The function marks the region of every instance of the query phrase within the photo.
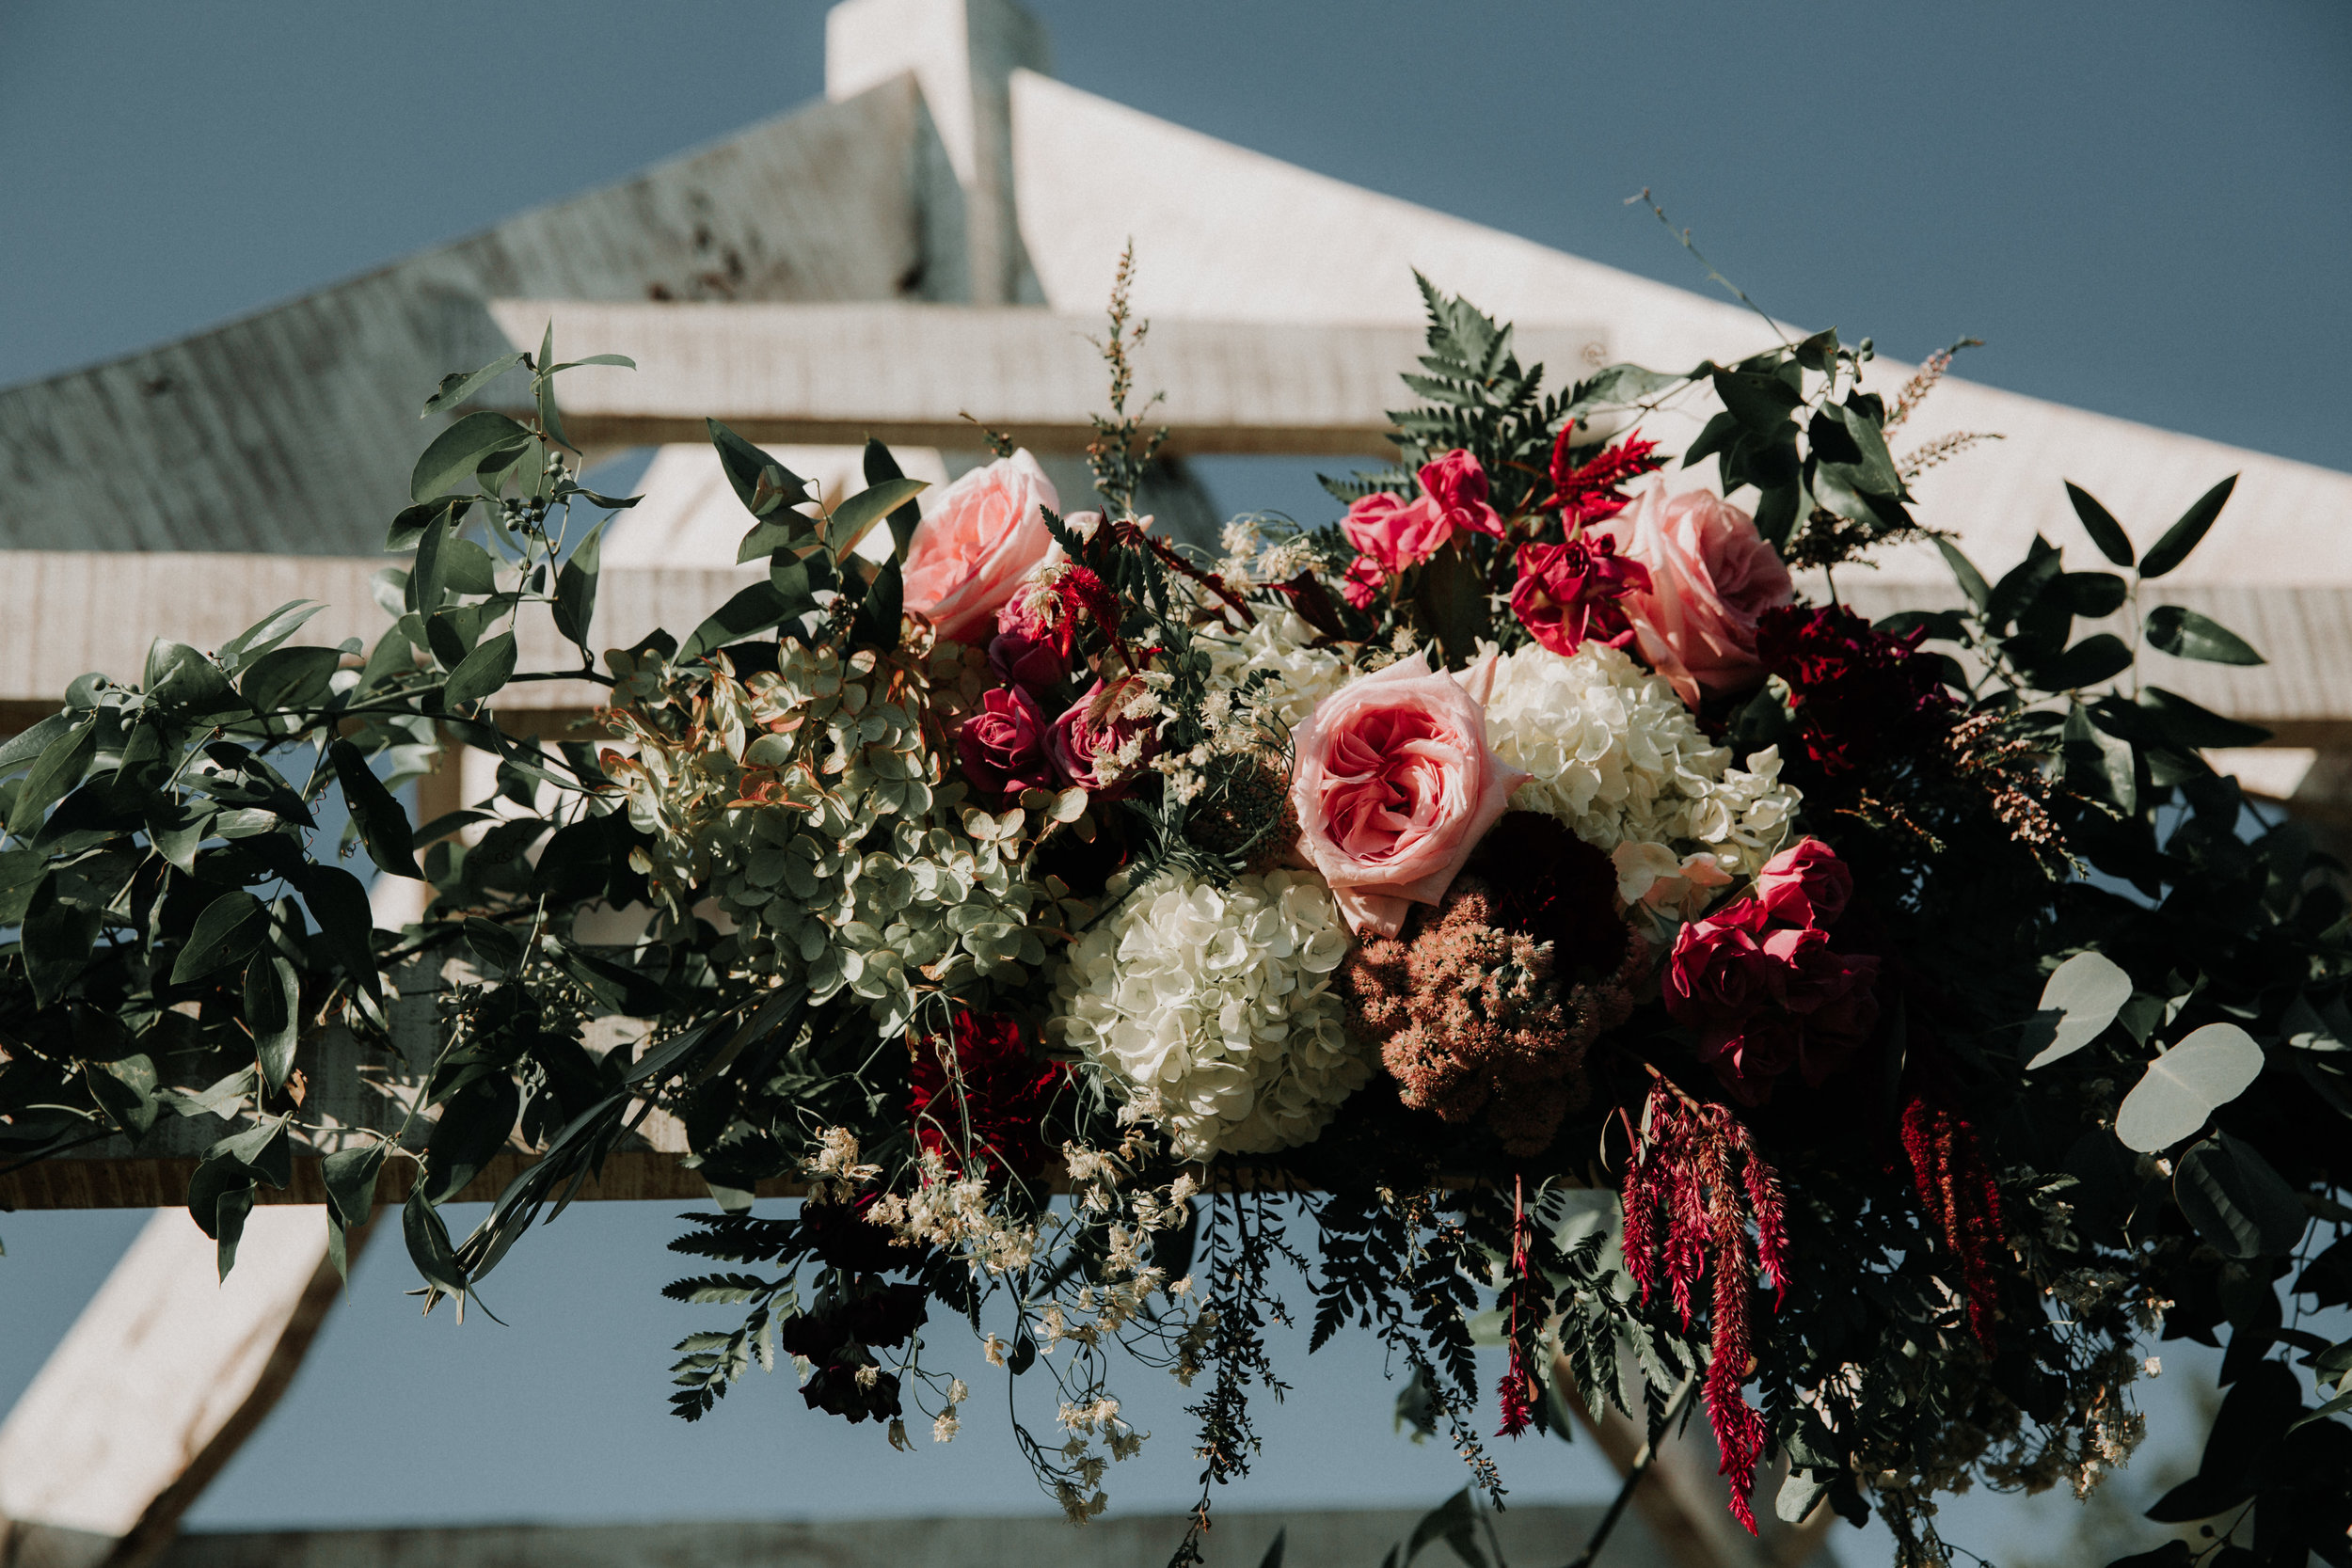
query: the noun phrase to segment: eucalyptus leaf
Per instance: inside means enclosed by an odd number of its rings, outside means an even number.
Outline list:
[[[2107,560],[2118,566],[2128,568],[2134,564],[2135,553],[2126,532],[2106,508],[2087,491],[2068,480],[2065,488],[2074,510],[2095,546]]]
[[[507,372],[521,364],[525,356],[518,352],[505,354],[471,372],[454,372],[443,377],[436,393],[424,404],[420,418],[454,408]]]
[[[2127,1148],[2145,1153],[2157,1153],[2197,1132],[2216,1110],[2236,1099],[2259,1075],[2265,1063],[2261,1047],[2244,1029],[2233,1023],[2219,1022],[2202,1026],[2153,1061],[2121,1105],[2116,1123],[2117,1136]]]
[[[707,657],[723,647],[775,626],[796,608],[769,582],[757,582],[739,591],[719,610],[702,623],[678,650],[675,662],[683,663]]]
[[[266,949],[255,955],[247,966],[244,985],[245,1022],[253,1036],[258,1064],[263,1080],[272,1091],[282,1091],[291,1073],[299,1030],[299,984],[292,964],[281,955]]]
[[[593,528],[573,549],[558,573],[552,615],[558,628],[567,640],[586,652],[595,611],[600,563],[600,545],[603,524]]]
[[[482,411],[462,417],[437,436],[421,456],[412,470],[410,491],[413,501],[425,503],[458,491],[485,464],[526,449],[532,439],[528,429],[504,414]]]
[[[928,485],[926,482],[903,477],[873,483],[841,502],[825,521],[824,539],[836,561],[847,561],[868,531],[895,512],[911,503]]]
[[[505,686],[516,670],[517,659],[516,639],[511,630],[481,642],[452,670],[444,689],[444,702],[453,707],[465,707],[484,702]]]
[[[183,985],[203,977],[251,954],[267,933],[270,919],[267,906],[242,889],[221,894],[199,913],[171,972],[171,984]]]
[[[384,872],[414,879],[423,879],[415,860],[412,828],[405,807],[375,775],[356,745],[339,738],[329,745],[329,759],[351,814],[372,860]]]
[[[2133,987],[2129,974],[2100,953],[2086,950],[2068,958],[2049,976],[2038,1006],[2041,1012],[2059,1014],[2054,1035],[2026,1064],[2029,1069],[2043,1067],[2081,1049],[2104,1032],[2131,995]]]
[[[764,518],[776,511],[809,500],[805,483],[769,454],[714,419],[705,421],[723,469],[739,500],[754,516]]]

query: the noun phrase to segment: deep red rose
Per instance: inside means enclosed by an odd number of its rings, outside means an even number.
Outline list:
[[[1510,597],[1511,610],[1540,646],[1565,657],[1587,640],[1622,647],[1634,639],[1634,630],[1618,600],[1629,593],[1648,588],[1650,576],[1645,566],[1618,555],[1613,538],[1578,537],[1557,545],[1522,545],[1516,553],[1517,579]]]
[[[1774,998],[1775,965],[1756,938],[1763,911],[1754,899],[1741,899],[1714,917],[1690,923],[1679,932],[1662,978],[1663,999],[1671,1018],[1699,1034],[1703,1040],[1724,1039],[1736,1035]]]
[[[1069,1071],[1064,1065],[1033,1057],[1016,1022],[1009,1018],[958,1011],[950,1042],[932,1036],[915,1039],[910,1081],[910,1117],[918,1141],[960,1172],[967,1157],[999,1166],[1025,1179],[1038,1175],[1048,1155],[1041,1129]]]
[[[1756,895],[1772,919],[1800,928],[1825,929],[1834,924],[1851,897],[1853,883],[1851,872],[1829,846],[1810,836],[1774,856],[1757,874]]]
[[[1765,610],[1756,624],[1756,653],[1766,671],[1787,682],[1810,758],[1832,775],[1856,771],[1916,747],[1949,726],[1958,704],[1944,685],[1941,661],[1919,649],[1928,628],[1919,626],[1900,636],[1880,631],[1850,609],[1836,606],[1787,607]]]
[[[1057,644],[1057,639],[1033,637],[1020,631],[1000,630],[989,643],[988,659],[992,671],[1006,683],[1034,691],[1047,690],[1063,680],[1069,672],[1066,657]]]
[[[1020,685],[991,689],[984,697],[981,709],[965,720],[957,736],[958,752],[966,780],[984,797],[1000,800],[1031,788],[1050,788],[1056,780],[1048,751],[1049,721],[1034,696]]]

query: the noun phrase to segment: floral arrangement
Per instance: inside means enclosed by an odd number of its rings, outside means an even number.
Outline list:
[[[2204,537],[2229,493],[2219,485],[2144,554],[2086,493],[2075,509],[2112,570],[2074,570],[2051,543],[1993,580],[1913,512],[1912,463],[1889,448],[1945,361],[1887,396],[1834,333],[1679,374],[1618,365],[1550,392],[1502,326],[1438,291],[1395,467],[1329,482],[1345,514],[1324,527],[1247,516],[1210,557],[1165,542],[1132,503],[1159,441],[1130,410],[1123,278],[1105,345],[1114,394],[1091,451],[1102,505],[1075,509],[1009,440],[923,510],[878,442],[865,492],[827,513],[768,454],[712,425],[766,576],[690,634],[581,657],[610,696],[592,740],[543,746],[499,733],[492,703],[516,672],[511,615],[539,604],[579,642],[595,593],[595,541],[564,527],[579,483],[564,457],[547,351],[445,382],[438,409],[525,360],[542,420],[470,414],[434,442],[392,536],[402,623],[365,655],[292,648],[276,622],[212,656],[163,643],[140,684],[85,681],[58,715],[1,750],[11,944],[0,1013],[0,1136],[27,1158],[178,1112],[229,1119],[189,1197],[229,1262],[257,1184],[284,1184],[295,1045],[328,1023],[381,1037],[384,969],[407,957],[461,957],[421,1125],[325,1160],[337,1231],[365,1220],[387,1165],[413,1166],[404,1229],[432,1295],[470,1296],[519,1234],[653,1105],[677,1116],[718,1205],[676,1248],[722,1266],[671,1291],[743,1315],[680,1346],[678,1410],[701,1417],[748,1367],[790,1360],[811,1410],[951,1440],[977,1377],[1048,1386],[1058,1432],[1015,1436],[1044,1486],[1079,1518],[1104,1507],[1106,1467],[1140,1450],[1111,1380],[1136,1362],[1197,1386],[1203,1492],[1248,1468],[1251,1388],[1279,1388],[1262,1331],[1304,1289],[1317,1334],[1377,1335],[1486,1487],[1488,1441],[1616,1404],[1661,1428],[1702,1405],[1735,1514],[1753,1529],[1758,1466],[1782,1461],[1781,1518],[1884,1516],[1909,1561],[1945,1561],[1932,1499],[1967,1484],[2090,1489],[2140,1436],[2129,1392],[2156,1334],[2231,1338],[2218,1446],[2157,1516],[2190,1521],[2255,1504],[2260,1539],[2342,1563],[2352,1492],[2352,1347],[2309,1326],[2351,1300],[2345,903],[2302,828],[2263,816],[2201,752],[2261,736],[2138,677],[2145,657],[2258,658],[2224,627],[2137,598]],[[410,823],[383,783],[451,735],[501,754],[501,855]],[[1870,624],[1836,600],[1836,578],[1890,543],[1929,537],[1952,563],[1961,606]],[[350,873],[309,857],[308,805],[333,784],[374,863],[435,888],[420,926],[374,932]],[[462,1243],[436,1210],[515,1139],[540,1154]],[[650,1021],[644,1043],[593,1056],[583,1022],[616,1012]],[[587,909],[644,911],[643,934],[619,949],[575,924]],[[1716,410],[1679,455],[1639,434],[1683,406]],[[1492,1308],[1506,1353],[1500,1390],[1480,1386],[1474,1323]],[[1613,1190],[1622,1224],[1570,1226],[1571,1193]],[[796,1211],[754,1211],[774,1182],[805,1194]],[[264,760],[310,745],[299,788]],[[976,1356],[948,1366],[954,1319],[978,1334]]]

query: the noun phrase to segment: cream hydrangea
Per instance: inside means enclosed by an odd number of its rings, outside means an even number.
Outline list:
[[[1235,689],[1253,672],[1264,671],[1271,678],[1260,686],[1251,702],[1255,712],[1295,730],[1320,700],[1344,685],[1356,673],[1345,657],[1333,649],[1310,646],[1320,634],[1292,609],[1263,610],[1252,626],[1218,635],[1203,635],[1200,644],[1210,656],[1212,689]]]
[[[1730,750],[1709,741],[1670,684],[1616,649],[1588,641],[1568,657],[1531,644],[1499,659],[1486,709],[1488,740],[1502,759],[1533,775],[1513,796],[1513,808],[1550,813],[1584,840],[1611,853],[1618,871],[1620,897],[1655,930],[1701,911],[1724,886],[1755,874],[1788,838],[1801,794],[1780,779],[1777,750],[1759,751],[1736,768]]]
[[[1263,1152],[1309,1142],[1327,1125],[1341,1101],[1372,1077],[1372,1053],[1345,1034],[1332,979],[1351,942],[1328,888],[1311,873],[1285,870],[1240,877],[1224,890],[1179,873],[1142,888],[1071,947],[1057,982],[1055,1026],[1065,1041],[1103,1071],[1135,1115],[1156,1121],[1183,1159],[1207,1159],[1222,1153]]]

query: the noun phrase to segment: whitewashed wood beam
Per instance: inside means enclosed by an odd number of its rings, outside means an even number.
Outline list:
[[[979,444],[971,416],[1039,451],[1081,451],[1094,436],[1091,417],[1106,407],[1107,372],[1093,341],[1103,331],[1101,316],[904,303],[820,305],[605,303],[509,298],[490,308],[511,342],[534,345],[550,320],[562,343],[633,357],[637,370],[592,367],[566,372],[558,386],[566,425],[580,439],[615,445],[706,439],[705,418],[718,418],[756,442],[835,444],[875,436],[892,443],[968,449]],[[1165,394],[1145,417],[1170,429],[1170,453],[1241,452],[1391,456],[1389,410],[1409,396],[1396,378],[1423,350],[1419,329],[1394,325],[1295,325],[1171,320],[1156,323],[1135,356],[1137,399]],[[1607,337],[1597,328],[1568,325],[1523,332],[1521,354],[1581,372],[1607,357]]]
[[[0,1426],[0,1560],[23,1568],[144,1568],[170,1544],[181,1517],[283,1394],[342,1285],[326,1256],[326,1225],[322,1207],[257,1209],[248,1218],[236,1267],[225,1281],[217,1274],[215,1244],[180,1210],[154,1213]]]

